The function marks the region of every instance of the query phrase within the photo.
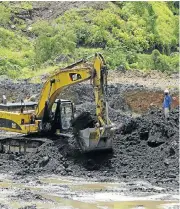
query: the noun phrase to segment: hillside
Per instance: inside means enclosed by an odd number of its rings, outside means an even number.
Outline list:
[[[0,2],[0,75],[6,75],[13,78],[23,78],[30,77],[34,75],[52,71],[59,66],[63,66],[85,56],[90,55],[97,51],[103,53],[106,59],[110,69],[130,69],[146,71],[153,70],[165,71],[171,74],[173,72],[178,71],[179,63],[179,29],[178,31],[179,6],[179,2]]]

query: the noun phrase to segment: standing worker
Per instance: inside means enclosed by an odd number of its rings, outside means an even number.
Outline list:
[[[169,96],[169,91],[167,88],[164,92],[163,108],[164,110],[165,118],[169,118],[169,112],[171,108],[172,99],[170,95]]]

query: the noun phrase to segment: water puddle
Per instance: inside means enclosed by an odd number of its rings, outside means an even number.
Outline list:
[[[127,183],[123,182],[100,182],[89,180],[85,181],[84,179],[69,177],[49,176],[36,178],[30,177],[15,180],[13,177],[6,175],[0,175],[0,209],[2,204],[11,209],[18,209],[27,206],[36,206],[37,209],[108,209],[180,209],[178,194],[174,192],[170,193],[166,192],[166,190],[162,188],[153,186],[147,182],[135,181]],[[138,192],[139,187],[143,188],[143,192]],[[135,186],[138,190],[132,191]]]

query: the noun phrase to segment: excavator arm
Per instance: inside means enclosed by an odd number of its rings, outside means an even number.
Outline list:
[[[64,88],[68,87],[75,84],[83,82],[87,80],[91,80],[93,86],[95,98],[96,108],[96,113],[98,121],[101,125],[109,124],[108,114],[106,106],[105,89],[107,82],[107,71],[106,64],[102,55],[100,54],[96,54],[93,61],[93,64],[88,64],[87,60],[81,60],[65,68],[60,70],[46,81],[40,95],[40,98],[36,110],[36,115],[35,113],[37,119],[42,119],[42,122],[48,122],[49,118],[50,111],[55,101]]]
[[[81,68],[77,68],[61,70],[56,74],[50,77],[45,83],[40,95],[40,97],[36,110],[36,117],[40,119],[42,118],[45,110],[45,105],[49,106],[48,107],[48,110],[50,110],[55,101],[64,88],[68,87],[75,84],[82,82],[91,78],[92,76],[92,70],[91,68],[87,68],[83,67]]]
[[[59,118],[58,112],[59,110],[57,105],[54,118],[52,120],[52,107],[55,101],[64,88],[68,87],[75,84],[83,82],[87,80],[91,80],[94,92],[96,108],[96,122],[93,126],[88,124],[89,119],[85,118],[84,119],[86,125],[77,129],[77,125],[79,118],[75,121],[73,125],[75,131],[75,135],[80,147],[83,151],[87,151],[97,149],[108,149],[112,147],[112,142],[111,138],[113,131],[113,126],[111,122],[108,117],[107,97],[107,69],[106,64],[102,55],[96,53],[93,58],[93,62],[88,62],[89,59],[83,59],[63,69],[58,70],[55,74],[48,78],[43,87],[37,104],[34,112],[28,111],[12,112],[0,111],[0,129],[2,130],[11,131],[15,132],[28,134],[32,133],[45,132],[56,132],[57,127],[53,125],[59,123],[54,120]]]

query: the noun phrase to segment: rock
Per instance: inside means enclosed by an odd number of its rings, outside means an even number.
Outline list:
[[[167,167],[170,163],[168,159],[165,159],[164,162],[164,163]]]
[[[91,172],[88,172],[87,175],[88,177],[92,177],[92,176]]]
[[[48,161],[49,163],[49,158],[50,157],[47,156],[43,157],[42,161],[39,163],[40,168],[41,167],[45,167],[43,166],[47,165]]]
[[[173,174],[169,174],[168,177],[171,178],[176,178],[177,176]]]
[[[67,171],[65,172],[71,173],[72,171],[72,169],[68,167],[69,168],[64,169]]]
[[[16,29],[16,26],[14,25],[9,26],[12,28],[10,29]]]
[[[121,65],[116,68],[117,70],[117,71],[123,72],[121,73],[123,73],[127,72],[126,71],[125,67],[123,66],[125,65]]]
[[[14,160],[15,158],[16,157],[12,154],[9,155],[9,160]]]
[[[56,170],[57,173],[62,173],[60,172],[64,171],[64,169],[65,169],[63,165],[59,165]]]
[[[56,57],[54,61],[57,63],[64,62],[68,62],[71,56],[69,55],[62,55],[64,54],[60,55],[57,57]]]
[[[9,208],[5,205],[0,203],[0,208],[3,209],[7,209]]]
[[[32,206],[27,206],[19,208],[20,209],[37,209],[36,205],[30,205]]]
[[[173,147],[170,147],[169,152],[169,156],[171,156],[175,155],[175,151]]]
[[[68,162],[64,162],[63,165],[65,168],[68,168],[69,165]]]

